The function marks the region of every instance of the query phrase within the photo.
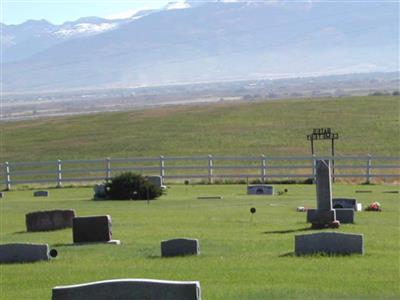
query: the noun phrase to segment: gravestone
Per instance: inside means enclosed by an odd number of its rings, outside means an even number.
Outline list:
[[[0,263],[20,263],[33,262],[45,260],[49,260],[50,258],[49,253],[49,249],[47,244],[42,244],[20,243],[11,243],[9,244],[0,244]]]
[[[79,299],[92,300],[201,300],[200,282],[196,281],[170,281],[162,280],[140,279],[115,279],[113,280],[107,280],[75,285],[65,286],[57,286],[52,289],[52,300],[75,300]]]
[[[313,228],[324,228],[332,225],[333,222],[336,221],[336,217],[335,210],[332,209],[332,198],[331,175],[331,169],[329,160],[316,160],[316,183],[317,205],[317,209],[307,209],[307,221],[311,223]]]
[[[165,240],[161,242],[161,256],[164,257],[180,256],[189,255],[198,255],[200,254],[199,243],[198,239],[176,238],[178,239],[175,239]]]
[[[101,242],[108,243],[119,244],[119,240],[112,240],[112,230],[111,218],[108,214],[104,216],[99,216],[77,217],[73,218],[73,243],[86,243]]]
[[[40,190],[42,191],[35,191],[33,194],[34,197],[47,197],[49,196],[49,192],[44,190]]]
[[[197,199],[202,200],[222,200],[223,198],[223,196],[200,196],[198,197],[197,198]]]
[[[252,186],[247,186],[247,194],[250,195],[274,195],[274,190],[273,186],[267,185],[250,185]]]
[[[5,194],[4,192],[0,192],[0,198],[4,198]]]
[[[48,231],[66,228],[68,227],[72,227],[72,220],[76,215],[74,210],[50,210],[48,211],[41,211],[33,212],[26,214],[25,218],[27,230],[28,232],[43,231]]]
[[[167,188],[164,184],[163,186],[163,181],[161,176],[146,176],[145,179],[149,182],[155,186],[161,188],[161,189],[165,189]]]
[[[355,211],[357,211],[357,200],[354,198],[333,198],[332,200],[332,204],[334,209],[352,209]]]
[[[357,202],[358,201],[354,198],[333,198],[332,200],[333,208],[335,209],[336,213],[336,219],[340,221],[340,223],[354,223],[355,211],[358,211],[359,207],[360,207]]]
[[[354,209],[350,208],[343,208],[339,209],[335,209],[336,217],[337,220],[342,224],[350,223],[354,223],[355,213]]]
[[[305,255],[318,253],[335,254],[352,254],[354,253],[363,254],[364,252],[363,235],[361,234],[335,233],[337,232],[323,232],[319,233],[303,235],[295,235],[295,255]]]
[[[106,189],[104,184],[97,184],[93,186],[94,194],[94,199],[105,199],[106,197]]]

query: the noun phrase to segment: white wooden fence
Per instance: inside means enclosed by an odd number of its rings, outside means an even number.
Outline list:
[[[89,160],[63,160],[40,162],[6,162],[2,164],[4,175],[3,183],[6,189],[11,189],[12,185],[37,183],[54,184],[59,187],[68,182],[80,183],[94,181],[104,181],[121,172],[126,171],[138,172],[147,175],[160,175],[164,181],[172,180],[199,179],[212,183],[217,179],[242,178],[258,179],[263,182],[274,179],[315,178],[315,160],[320,159],[329,159],[334,163],[333,178],[357,178],[369,183],[374,178],[387,178],[396,180],[400,179],[400,157],[376,156],[352,156],[318,157],[314,156],[279,157],[255,156],[251,157],[227,156],[209,156],[172,157],[112,158]]]

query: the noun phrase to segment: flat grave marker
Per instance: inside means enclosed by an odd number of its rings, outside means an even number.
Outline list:
[[[217,199],[222,200],[223,198],[223,196],[200,196],[196,198],[199,200],[219,200]]]
[[[38,191],[34,191],[33,196],[36,197],[47,197],[49,196],[49,192],[45,190],[42,190]]]

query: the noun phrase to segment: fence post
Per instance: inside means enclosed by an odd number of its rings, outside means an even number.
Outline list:
[[[160,155],[159,159],[160,159],[159,163],[160,171],[160,175],[162,183],[164,184],[165,170],[165,163],[164,156]]]
[[[9,162],[5,162],[5,167],[6,183],[6,190],[11,190],[11,175]]]
[[[61,188],[62,186],[62,165],[61,160],[57,160],[57,188]]]
[[[213,162],[212,155],[208,155],[208,180],[211,185],[213,182]]]
[[[315,182],[316,178],[316,158],[314,153],[312,156],[313,157],[312,160],[312,170],[313,182]]]
[[[108,156],[108,158],[106,158],[106,167],[105,178],[106,176],[105,180],[107,181],[110,180],[111,176],[111,160]]]
[[[261,179],[262,183],[265,183],[266,177],[266,160],[265,155],[261,155]]]
[[[370,183],[371,175],[371,169],[372,161],[371,157],[372,158],[370,154],[367,155],[368,159],[367,157],[366,175],[366,183],[368,184]]]

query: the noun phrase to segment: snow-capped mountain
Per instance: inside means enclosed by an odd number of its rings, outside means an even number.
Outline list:
[[[89,17],[57,26],[44,21],[29,21],[19,25],[3,25],[1,44],[4,50],[3,61],[3,90],[8,91],[78,88],[119,87],[191,82],[333,74],[343,72],[384,71],[399,70],[398,55],[398,15],[399,3],[316,1],[301,2],[295,1],[246,1],[222,0],[205,2],[190,0],[170,3],[162,9],[138,12],[133,11],[108,18]]]
[[[66,22],[61,25],[55,25],[45,20],[30,20],[18,25],[10,25],[0,24],[2,28],[2,34],[0,37],[1,46],[4,50],[3,63],[21,60],[27,58],[36,53],[44,50],[50,47],[74,38],[85,37],[101,33],[119,28],[123,24],[137,20],[153,12],[152,10],[144,10],[142,11],[134,11],[131,15],[119,18],[111,18],[87,17],[81,18],[75,21]]]

